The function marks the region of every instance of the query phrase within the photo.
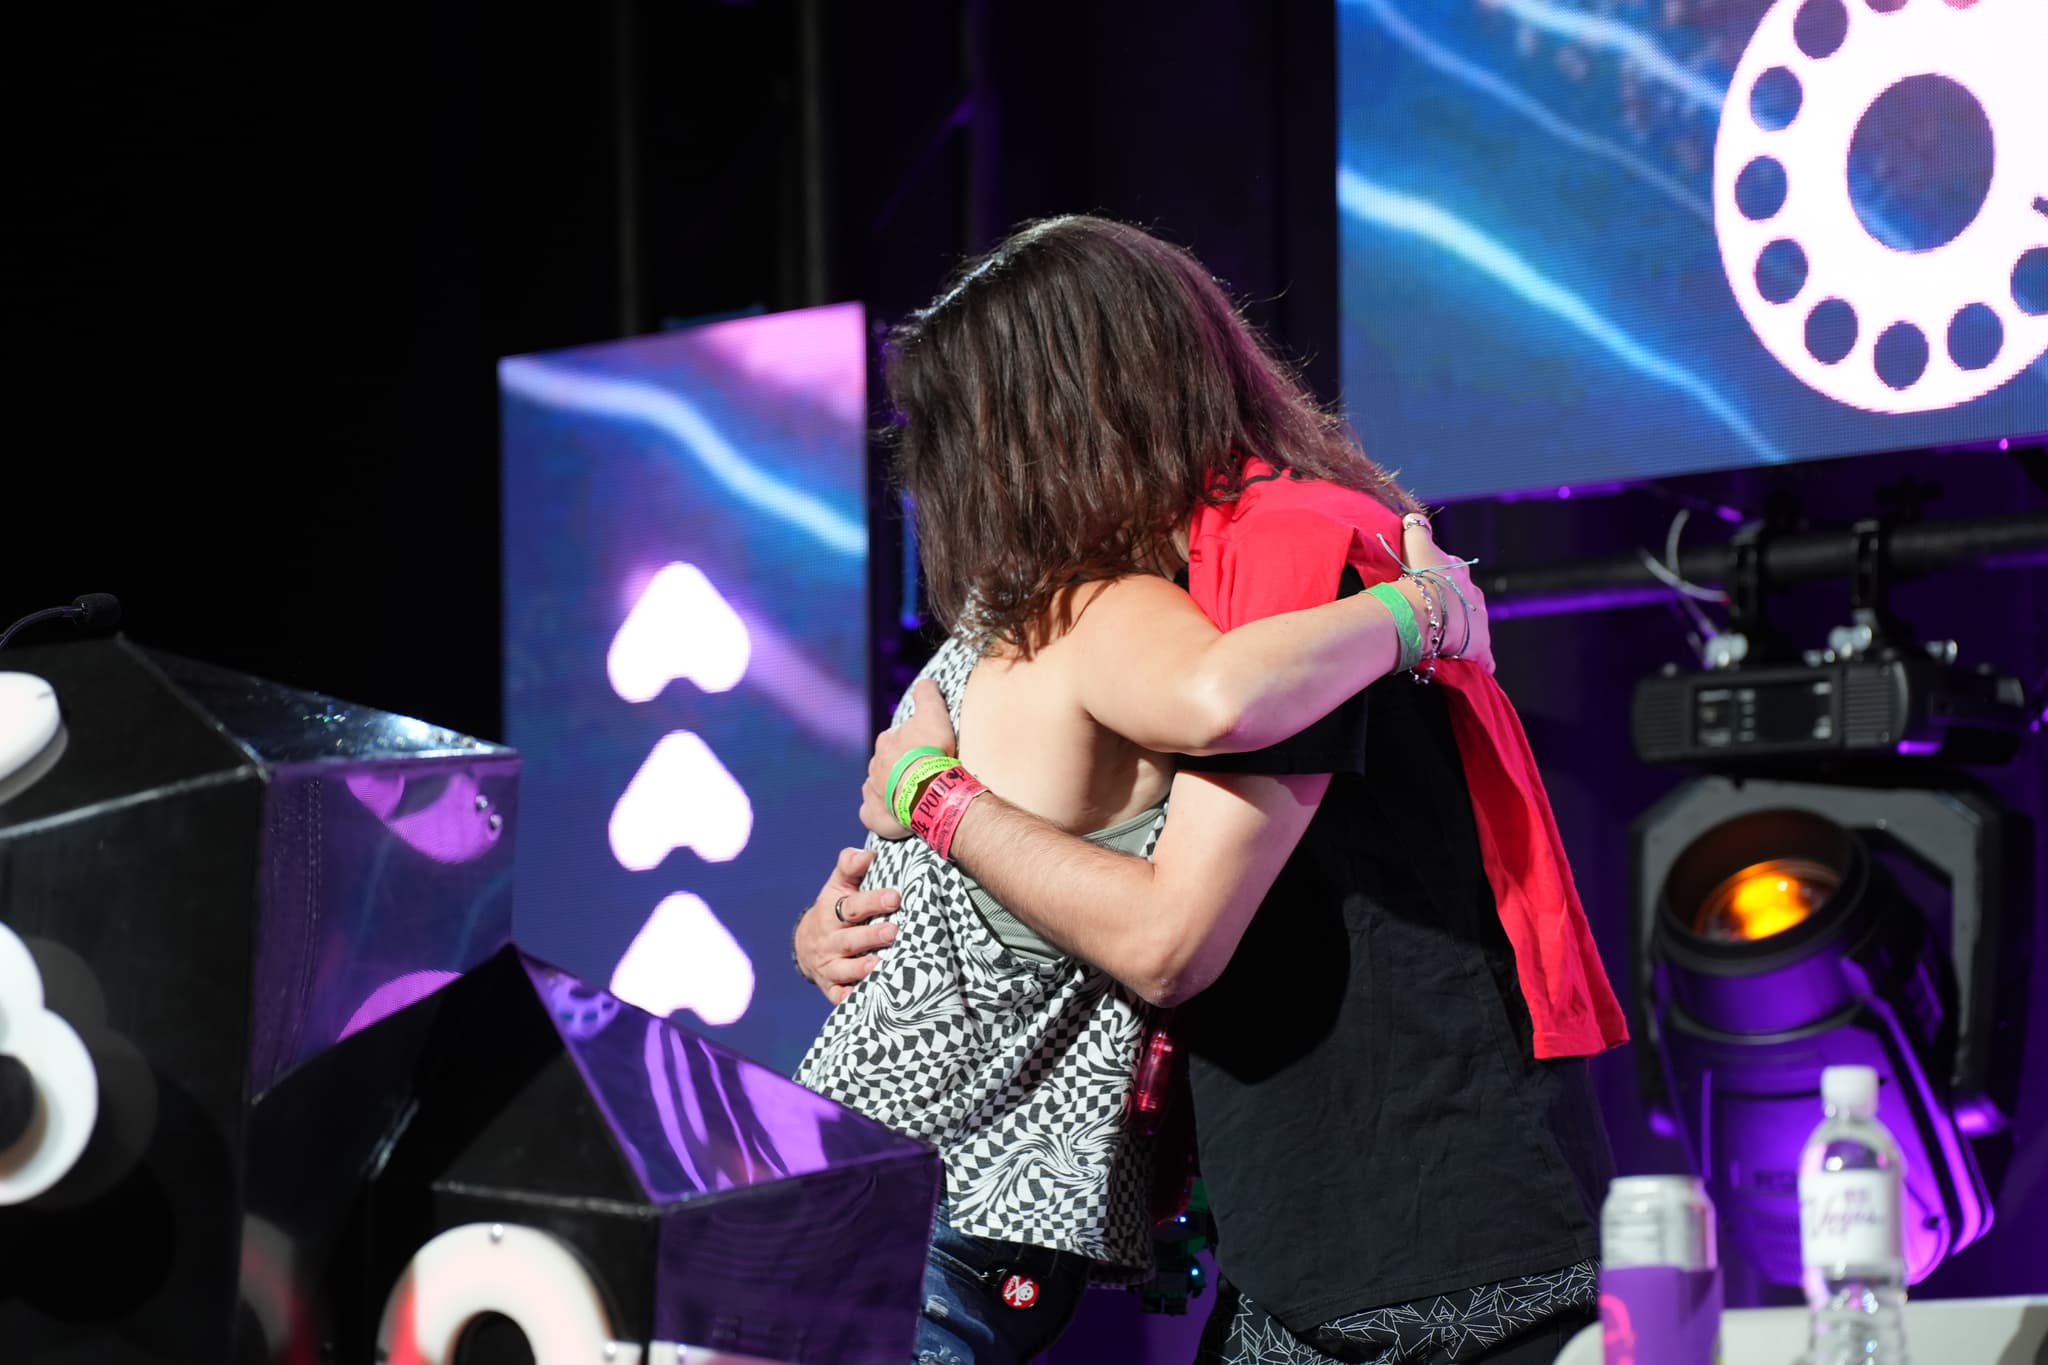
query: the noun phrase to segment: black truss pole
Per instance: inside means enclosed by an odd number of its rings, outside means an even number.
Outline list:
[[[1668,600],[1674,591],[1654,575],[1640,556],[1625,555],[1573,562],[1478,571],[1474,576],[1498,618],[1587,612]],[[1958,567],[1996,569],[2048,564],[2048,514],[2021,515],[1890,526],[1879,532],[1886,573],[1894,581]],[[1854,577],[1870,543],[1867,529],[1844,527],[1830,530],[1759,534],[1753,543],[1759,579],[1767,587],[1821,579]],[[1676,568],[1682,578],[1705,587],[1728,584],[1742,549],[1732,544],[1681,549]]]

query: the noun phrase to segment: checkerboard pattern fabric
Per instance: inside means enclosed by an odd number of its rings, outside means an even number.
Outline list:
[[[796,1074],[800,1082],[903,1133],[932,1142],[943,1154],[948,1222],[961,1232],[1085,1255],[1100,1263],[1099,1281],[1128,1282],[1150,1274],[1152,1246],[1147,1210],[1149,1159],[1148,1145],[1127,1130],[1123,1115],[1148,1007],[1103,972],[1070,956],[1038,962],[1006,949],[972,906],[965,877],[917,838],[885,843],[869,837],[877,856],[863,886],[899,889],[898,938],[880,952],[875,969],[829,1017]],[[956,634],[922,670],[941,689],[957,728],[962,691],[981,651]],[[1162,811],[1144,845],[1148,857],[1165,820]],[[896,710],[898,724],[914,710],[907,694]]]

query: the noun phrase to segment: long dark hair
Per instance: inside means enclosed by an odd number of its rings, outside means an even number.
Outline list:
[[[992,634],[1026,652],[1043,643],[1053,607],[1063,590],[1082,583],[1161,569],[1198,504],[1233,500],[1249,457],[1372,494],[1397,511],[1417,510],[1417,502],[1365,455],[1342,422],[1316,402],[1290,368],[1279,361],[1195,257],[1132,226],[1095,217],[1069,216],[1032,223],[959,271],[935,301],[893,331],[888,352],[887,387],[894,414],[896,477],[914,500],[917,532],[933,610],[944,624]]]

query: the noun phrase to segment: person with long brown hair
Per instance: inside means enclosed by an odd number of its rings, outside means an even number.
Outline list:
[[[884,842],[843,863],[798,928],[798,964],[839,1003],[798,1074],[807,1084],[940,1146],[947,1174],[920,1329],[920,1360],[1024,1360],[1052,1339],[1087,1279],[1136,1278],[1147,1258],[1144,1153],[1123,1115],[1145,1006],[1181,1002],[1219,978],[1275,882],[1283,880],[1334,779],[1350,793],[1361,769],[1367,685],[1411,666],[1492,672],[1483,605],[1467,576],[1433,547],[1426,517],[1271,356],[1195,259],[1134,228],[1086,217],[1032,225],[972,266],[893,338],[889,392],[900,419],[896,468],[914,501],[933,605],[952,629],[871,765],[862,817]],[[1266,585],[1313,580],[1304,608],[1222,634],[1171,579],[1184,570],[1201,591],[1256,600]],[[1384,527],[1375,544],[1313,505],[1289,506],[1297,490],[1335,490]],[[1342,944],[1333,958],[1298,964],[1333,1017],[1346,1015]],[[1260,1229],[1220,1204],[1228,1275],[1237,1237],[1256,1244]],[[1258,1160],[1255,1142],[1211,1153],[1204,1128],[1204,1170]],[[1182,765],[1248,755],[1237,774],[1172,773]],[[1331,904],[1304,918],[1343,934],[1344,905]],[[922,756],[900,741],[914,734],[938,741]],[[1196,1118],[1205,1124],[1197,1030]],[[1557,1201],[1567,1240],[1584,1232]],[[859,922],[900,905],[893,926]]]
[[[1393,554],[1394,538],[1423,536],[1427,524],[1270,360],[1193,261],[1126,229],[1084,227],[1056,254],[998,254],[943,298],[902,353],[906,465],[961,517],[991,501],[1060,509],[1075,478],[1037,463],[1047,412],[1097,422],[1078,448],[1137,461],[1128,412],[1224,415],[1182,428],[1199,473],[1154,510],[1168,521],[1108,511],[1107,559],[1067,558],[996,514],[941,553],[988,569],[934,572],[963,623],[984,599],[1064,617],[1061,596],[1033,598],[1033,583],[1156,564],[1166,537],[1185,555],[1188,588],[1228,648],[1254,630],[1347,606],[1419,584],[1433,645],[1416,671],[1433,689],[1384,676],[1292,737],[1249,752],[1267,731],[1184,752],[1150,862],[1073,837],[1030,787],[1030,762],[1058,760],[1059,744],[987,728],[971,705],[966,743],[928,685],[876,744],[861,819],[886,845],[858,893],[836,877],[799,926],[799,959],[838,991],[869,967],[853,954],[901,885],[890,857],[907,844],[1004,907],[1004,916],[1176,1014],[1223,1274],[1201,1353],[1207,1363],[1438,1365],[1547,1362],[1595,1311],[1596,1208],[1613,1167],[1584,1059],[1627,1039],[1519,720],[1494,678],[1490,653],[1460,661],[1443,643],[1482,638],[1485,609],[1461,577],[1430,577],[1434,543]],[[1129,670],[1159,641],[1138,613],[1111,616],[1078,652]],[[1111,580],[1078,618],[1082,629],[1111,596],[1162,613],[1179,605],[1156,578]],[[1132,312],[1154,287],[1177,294],[1189,327],[1156,339]],[[908,751],[932,751],[906,795],[894,761]],[[1128,672],[1131,711],[1166,683]],[[1111,477],[1086,497],[1131,496]],[[1150,476],[1174,486],[1169,459]],[[887,979],[895,947],[871,971]],[[947,387],[952,365],[974,382]]]

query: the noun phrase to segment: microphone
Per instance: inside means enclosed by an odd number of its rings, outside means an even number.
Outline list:
[[[17,633],[46,621],[62,619],[71,621],[89,632],[108,632],[119,626],[121,610],[117,597],[106,593],[88,593],[77,598],[71,605],[46,609],[32,613],[19,619],[0,632],[0,648],[4,648]]]

